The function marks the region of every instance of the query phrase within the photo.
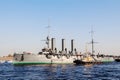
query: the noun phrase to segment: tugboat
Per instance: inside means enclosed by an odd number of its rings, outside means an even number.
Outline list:
[[[89,52],[85,53],[82,55],[81,61],[80,59],[75,60],[74,63],[79,64],[84,64],[82,65],[87,64],[98,64],[102,63],[102,61],[95,58],[95,55],[93,55]]]

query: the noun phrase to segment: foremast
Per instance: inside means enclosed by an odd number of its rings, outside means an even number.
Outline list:
[[[46,40],[47,47],[49,50],[50,46],[50,22],[48,18],[48,24],[47,28],[48,30],[48,34]]]

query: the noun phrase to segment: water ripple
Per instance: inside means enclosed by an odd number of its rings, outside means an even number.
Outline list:
[[[74,64],[68,65],[53,65],[55,64],[51,65],[38,65],[22,66],[15,66],[11,64],[0,64],[0,80],[120,80],[120,63],[111,63],[107,64],[91,65],[72,65]]]

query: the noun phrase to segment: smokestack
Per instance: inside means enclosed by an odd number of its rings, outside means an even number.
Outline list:
[[[72,38],[71,43],[71,51],[73,51],[74,45],[74,40]]]
[[[55,48],[55,38],[52,38],[51,41],[51,49],[54,50]]]
[[[62,39],[62,51],[64,51],[65,47],[65,39]]]

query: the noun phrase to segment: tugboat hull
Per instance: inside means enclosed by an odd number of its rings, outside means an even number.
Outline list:
[[[115,59],[116,62],[120,62],[120,59]]]

